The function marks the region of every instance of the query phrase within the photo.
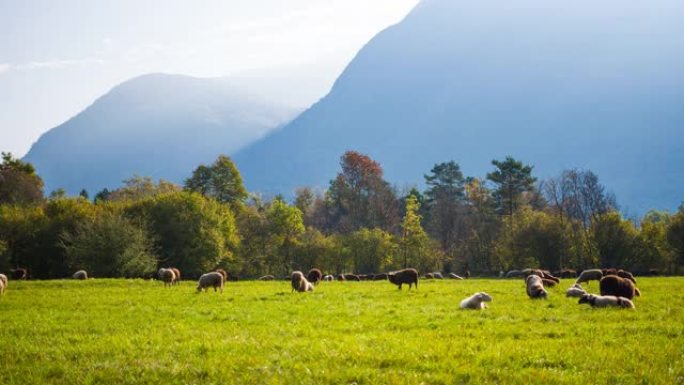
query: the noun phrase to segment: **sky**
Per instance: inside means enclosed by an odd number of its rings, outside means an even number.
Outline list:
[[[398,22],[417,4],[419,0],[204,0],[199,2],[175,0],[0,0],[0,150],[22,158],[41,134],[71,118],[119,83],[142,74],[160,72],[205,77],[229,77],[263,95],[293,106],[306,107],[323,96],[361,47],[382,29]]]

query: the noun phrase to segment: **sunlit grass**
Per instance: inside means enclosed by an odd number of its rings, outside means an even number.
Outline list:
[[[684,383],[684,278],[639,278],[638,285],[644,295],[635,300],[637,310],[593,309],[564,296],[563,290],[572,284],[568,279],[550,291],[549,300],[528,300],[522,280],[421,281],[418,291],[398,290],[388,282],[343,282],[321,283],[313,293],[291,293],[288,282],[229,282],[224,293],[195,293],[193,281],[168,289],[159,282],[136,280],[45,281],[10,282],[9,290],[0,301],[0,377],[3,384],[85,383],[245,384],[254,383],[327,384],[375,384],[530,383],[577,384]],[[458,301],[478,291],[487,291],[494,299],[484,311],[459,311]],[[599,285],[592,283],[589,291],[596,291]]]

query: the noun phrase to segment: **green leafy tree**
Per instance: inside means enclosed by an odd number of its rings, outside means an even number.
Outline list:
[[[86,189],[82,189],[79,194],[79,196],[87,200],[89,199],[89,195]]]
[[[436,164],[429,175],[425,175],[427,203],[429,210],[429,219],[427,228],[430,234],[437,239],[443,252],[449,256],[455,252],[458,240],[463,237],[465,213],[465,190],[464,186],[465,180],[458,164],[451,161],[444,163]]]
[[[619,212],[612,211],[607,213],[600,215],[592,222],[591,229],[592,237],[597,253],[599,265],[603,267],[611,267],[628,268],[638,263],[639,256],[638,252],[639,248],[639,233],[635,225],[631,221],[623,219]]]
[[[0,242],[3,246],[0,252],[0,259],[2,262],[0,265],[0,271],[6,272],[9,268],[20,267],[28,267],[33,274],[34,262],[40,261],[36,259],[37,246],[43,241],[40,237],[44,234],[43,230],[46,225],[47,219],[43,207],[35,205],[11,205],[5,204],[0,206]]]
[[[533,167],[522,163],[509,156],[504,161],[493,160],[492,164],[496,167],[495,171],[488,173],[486,178],[496,185],[493,195],[495,199],[497,209],[500,214],[508,216],[512,218],[514,212],[521,204],[521,198],[523,193],[528,192],[533,192],[536,179],[531,175]]]
[[[239,171],[231,159],[228,156],[222,155],[210,166],[201,165],[195,169],[192,176],[185,181],[185,189],[190,191],[197,192],[205,196],[213,198],[220,202],[232,204],[239,203],[244,203],[248,196]]]
[[[180,187],[171,182],[161,179],[156,184],[151,177],[145,177],[136,175],[129,179],[123,181],[124,186],[109,193],[106,189],[98,193],[99,199],[104,199],[112,201],[133,201],[170,193],[180,191]]]
[[[134,225],[131,221],[124,217],[120,213],[102,210],[92,221],[86,221],[78,224],[74,232],[64,232],[61,237],[61,244],[65,251],[68,266],[73,270],[84,269],[91,275],[95,277],[139,277],[156,269],[157,261],[153,252],[153,244],[144,227]]]
[[[674,253],[674,261],[671,270],[673,273],[677,273],[677,264],[680,268],[684,263],[684,206],[682,206],[679,211],[679,212],[673,215],[667,227],[666,239]]]
[[[16,204],[35,203],[43,200],[43,181],[36,173],[34,167],[29,163],[13,158],[11,154],[2,152],[2,162],[0,165],[0,204]]]
[[[392,235],[380,229],[369,229],[363,228],[345,236],[345,242],[350,254],[354,272],[367,274],[381,272],[393,267],[396,253],[397,253],[397,246]]]
[[[289,205],[280,199],[274,199],[265,213],[268,220],[270,233],[271,254],[274,260],[279,261],[282,268],[281,273],[286,274],[291,271],[294,266],[294,254],[299,244],[299,237],[304,233],[305,229],[301,211],[297,208]]]
[[[430,241],[428,236],[421,225],[421,217],[419,213],[420,207],[418,202],[415,196],[409,196],[406,201],[406,213],[402,222],[402,229],[401,238],[399,243],[403,259],[403,267],[405,268],[411,265],[415,266],[422,270],[427,269],[434,269],[435,265],[434,260],[431,260],[430,249]]]

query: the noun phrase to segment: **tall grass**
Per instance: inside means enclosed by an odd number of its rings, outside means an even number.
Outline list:
[[[289,282],[228,282],[224,293],[195,293],[192,281],[168,289],[156,281],[99,279],[84,281],[11,281],[7,293],[0,300],[0,381],[5,384],[126,384],[149,383],[180,384],[420,384],[500,383],[607,384],[684,384],[684,278],[638,278],[638,285],[644,295],[635,300],[636,310],[594,309],[565,297],[563,290],[571,284],[567,279],[557,288],[551,288],[549,300],[531,300],[526,297],[522,280],[421,281],[418,291],[398,290],[388,282],[324,282],[312,293],[290,293]],[[459,311],[458,301],[478,291],[487,291],[494,299],[484,311]],[[596,281],[589,286],[590,291],[598,291]]]

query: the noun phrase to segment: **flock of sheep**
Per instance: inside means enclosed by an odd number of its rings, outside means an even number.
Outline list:
[[[579,304],[588,304],[594,307],[604,307],[635,308],[632,298],[641,294],[637,287],[635,278],[630,272],[616,269],[591,269],[582,271],[579,275],[573,270],[562,270],[553,274],[545,270],[535,269],[511,270],[506,274],[501,273],[500,277],[513,278],[524,278],[527,295],[533,299],[544,299],[548,297],[547,287],[553,287],[560,283],[560,278],[576,278],[576,282],[566,290],[566,297],[579,297]],[[339,274],[336,278],[332,275],[324,275],[319,269],[313,268],[306,275],[300,271],[294,271],[289,278],[293,292],[306,292],[313,291],[316,285],[323,281],[332,281],[336,279],[341,281],[386,280],[398,286],[400,290],[404,284],[417,289],[419,276],[416,269],[409,268],[387,273],[369,275]],[[215,291],[223,292],[224,283],[228,280],[228,273],[221,268],[200,276],[196,290],[201,292],[213,287]],[[460,302],[460,309],[486,309],[486,302],[492,302],[492,297],[485,292],[478,292]],[[166,287],[178,284],[181,279],[181,272],[176,267],[159,268],[156,274],[157,278],[163,282]],[[590,294],[580,285],[594,280],[599,281],[600,295]],[[0,295],[4,294],[8,285],[8,277],[0,273]],[[11,271],[15,279],[26,279],[26,269],[15,269]],[[88,278],[88,273],[82,269],[73,274],[72,279],[84,280]],[[424,279],[444,279],[440,272],[425,274]],[[274,276],[269,275],[258,278],[264,281],[275,280]],[[464,279],[451,272],[448,278],[455,279]],[[466,271],[466,277],[470,276]]]

